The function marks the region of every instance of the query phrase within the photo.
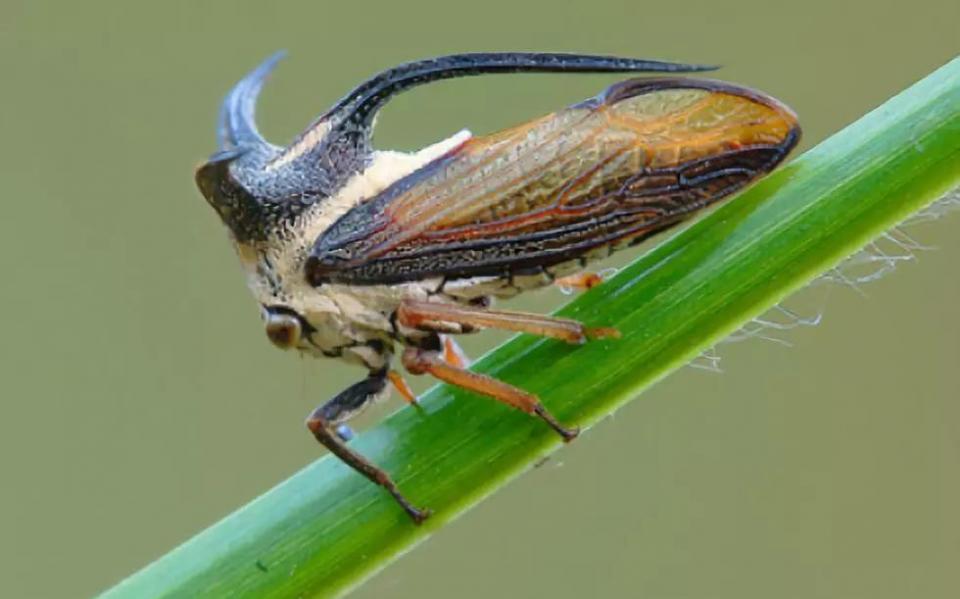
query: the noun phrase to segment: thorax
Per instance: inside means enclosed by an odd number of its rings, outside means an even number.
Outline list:
[[[390,342],[393,331],[390,317],[404,298],[424,299],[437,289],[441,281],[426,280],[395,285],[358,286],[335,284],[311,286],[304,277],[304,264],[317,238],[339,218],[352,208],[374,197],[392,183],[412,172],[469,138],[469,132],[462,132],[416,153],[375,152],[367,169],[356,175],[336,193],[317,202],[295,219],[270,234],[266,240],[247,243],[234,242],[252,295],[262,308],[282,307],[298,313],[313,329],[299,349],[327,355],[339,355],[344,349],[378,340]]]

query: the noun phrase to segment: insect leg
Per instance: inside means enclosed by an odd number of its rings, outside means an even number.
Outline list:
[[[589,328],[577,321],[522,312],[490,310],[485,308],[452,304],[411,300],[403,300],[397,311],[397,319],[399,323],[412,328],[429,330],[433,329],[444,330],[443,323],[453,323],[478,328],[491,328],[521,332],[560,339],[569,343],[582,344],[589,338],[619,338],[619,331],[611,328]]]
[[[562,426],[548,410],[542,405],[537,396],[488,376],[466,370],[452,365],[443,360],[439,352],[409,346],[402,355],[402,362],[408,371],[416,375],[427,373],[442,381],[492,398],[524,412],[541,418],[568,442],[574,439],[579,433],[579,428],[569,428]]]
[[[554,285],[564,288],[579,290],[588,290],[598,285],[604,281],[603,277],[600,274],[592,272],[583,272],[558,278],[554,281]]]
[[[430,515],[430,511],[416,508],[402,495],[396,485],[387,473],[350,448],[340,439],[335,430],[336,425],[365,404],[385,392],[387,379],[387,370],[372,373],[364,380],[352,385],[329,401],[313,411],[307,419],[306,425],[317,440],[341,460],[374,483],[386,489],[413,520],[418,524]]]
[[[387,377],[397,390],[405,401],[414,406],[419,406],[418,399],[401,374],[393,370],[389,370]]]
[[[461,368],[469,367],[470,360],[463,350],[451,336],[442,335],[443,351],[443,357],[445,361],[454,366]],[[390,370],[387,375],[388,379],[406,402],[414,406],[419,408],[420,404],[418,399],[406,381],[398,371]],[[338,435],[345,440],[350,440],[341,433],[338,427]]]
[[[452,336],[446,335],[442,335],[443,349],[443,357],[446,362],[451,365],[460,368],[467,368],[471,365],[471,360]]]

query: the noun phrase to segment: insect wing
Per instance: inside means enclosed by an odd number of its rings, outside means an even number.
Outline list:
[[[777,101],[758,92],[714,81],[679,79],[637,79],[615,85],[596,98],[517,127],[469,141],[348,212],[317,240],[306,270],[315,285],[327,280],[364,284],[397,282],[435,276],[460,277],[507,274],[573,260],[599,247],[636,241],[676,224],[689,215],[738,190],[778,166],[799,139],[799,128],[792,112]]]

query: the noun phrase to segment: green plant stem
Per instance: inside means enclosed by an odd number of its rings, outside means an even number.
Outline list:
[[[623,270],[615,278],[565,307],[559,313],[595,325],[616,326],[624,333],[621,340],[593,342],[579,348],[531,337],[516,337],[480,360],[474,368],[539,394],[562,421],[587,427],[810,281],[913,212],[960,184],[960,59],[954,60]],[[391,472],[407,496],[437,512],[423,527],[414,526],[385,493],[328,455],[109,590],[105,597],[295,596],[335,594],[358,583],[559,446],[559,440],[539,421],[442,385],[423,397],[424,410],[402,409],[354,441],[355,448]]]

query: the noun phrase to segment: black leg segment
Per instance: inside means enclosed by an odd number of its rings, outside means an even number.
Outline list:
[[[313,412],[331,424],[339,424],[347,420],[366,406],[376,400],[386,392],[387,376],[387,369],[381,371],[373,372],[365,379],[352,385],[318,408]]]
[[[316,439],[332,453],[371,481],[387,490],[415,523],[419,524],[430,515],[430,511],[416,508],[401,493],[387,473],[347,446],[336,431],[337,425],[368,403],[386,391],[387,370],[371,373],[368,378],[353,385],[313,411],[306,421],[307,426]]]

